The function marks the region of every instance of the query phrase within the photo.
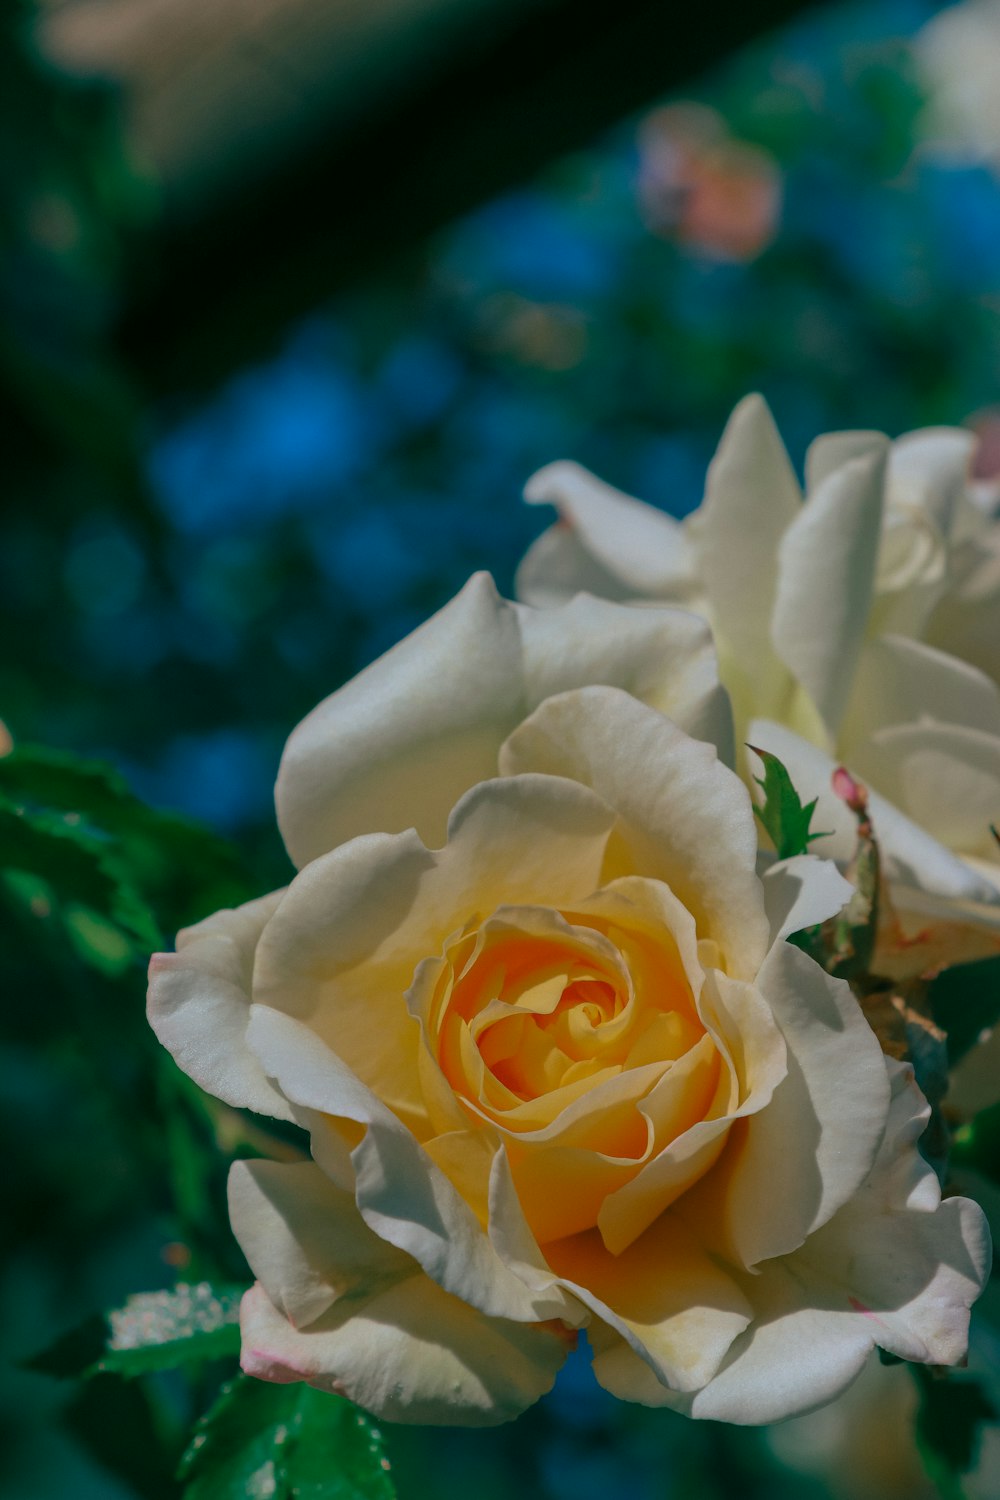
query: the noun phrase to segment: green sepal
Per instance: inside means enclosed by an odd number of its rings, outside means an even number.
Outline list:
[[[762,760],[765,773],[763,778],[754,778],[765,794],[763,804],[754,804],[754,812],[771,839],[779,859],[783,860],[808,852],[809,845],[816,839],[829,836],[828,832],[810,832],[810,823],[817,804],[816,798],[804,806],[783,763],[771,752],[749,745],[749,749]]]

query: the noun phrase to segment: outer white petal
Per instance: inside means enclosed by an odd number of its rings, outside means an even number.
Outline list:
[[[795,1250],[853,1196],[871,1169],[886,1124],[889,1091],[881,1048],[846,982],[833,978],[800,950],[781,940],[770,952],[756,981],[786,1039],[789,1068],[767,1107],[747,1120],[743,1146],[732,1164],[724,1201],[727,1237],[738,1262],[746,1266]]]
[[[278,821],[292,860],[300,867],[356,835],[375,831],[396,832],[414,826],[430,844],[442,841],[449,811],[461,794],[471,786],[495,774],[497,747],[525,710],[520,637],[515,609],[500,599],[488,574],[477,574],[445,608],[312,711],[290,736],[281,762],[276,789]]]
[[[304,1330],[296,1330],[273,1305],[259,1285],[245,1294],[241,1308],[242,1367],[249,1375],[277,1382],[300,1381],[351,1399],[383,1420],[418,1424],[488,1426],[511,1420],[549,1390],[570,1346],[557,1329],[533,1327],[483,1317],[420,1274],[392,1285],[357,1303],[335,1304],[325,1316]]]
[[[948,654],[906,637],[886,636],[864,644],[839,739],[839,751],[863,775],[868,774],[865,762],[871,755],[871,736],[887,727],[928,718],[1000,735],[1000,690],[984,673]]]
[[[694,616],[671,609],[637,610],[590,597],[580,597],[561,607],[539,611],[500,600],[488,575],[479,575],[439,614],[320,705],[293,731],[283,756],[276,792],[279,821],[290,852],[300,867],[362,832],[398,832],[413,826],[429,844],[441,843],[451,807],[468,788],[496,774],[498,750],[509,731],[548,694],[591,683],[622,686],[674,717],[698,737],[711,738],[724,758],[732,758],[732,729],[728,699],[719,682],[710,633]]]
[[[594,1370],[613,1393],[649,1404],[669,1405],[696,1417],[740,1423],[769,1423],[812,1409],[834,1398],[860,1373],[875,1343],[908,1359],[940,1364],[960,1362],[966,1350],[969,1306],[982,1289],[990,1259],[989,1237],[982,1211],[967,1199],[941,1201],[935,1178],[916,1151],[916,1140],[926,1121],[926,1105],[912,1081],[912,1070],[891,1064],[893,1095],[888,1126],[872,1173],[857,1195],[795,1255],[769,1262],[743,1286],[754,1307],[754,1322],[736,1342],[718,1374],[694,1396],[659,1391],[636,1360],[617,1342]]]
[[[296,1327],[304,1327],[318,1319],[340,1298],[358,1300],[419,1272],[413,1258],[377,1237],[360,1216],[353,1194],[334,1185],[313,1161],[289,1164],[263,1160],[233,1162],[229,1177],[228,1199],[231,1225],[256,1279],[261,1283],[273,1305]]]
[[[960,725],[925,722],[891,727],[876,735],[873,752],[880,784],[892,787],[902,808],[932,834],[955,849],[979,858],[995,856],[996,846],[990,826],[1000,824],[1000,736]]]
[[[853,459],[879,451],[884,451],[888,440],[884,434],[873,430],[846,430],[821,435],[812,442],[807,451],[805,463],[806,491],[811,494],[836,470]]]
[[[966,429],[941,427],[917,430],[902,437],[892,444],[889,461],[888,478],[890,504],[908,507],[926,512],[944,536],[949,535],[955,510],[965,489],[974,452],[978,441],[975,435]]]
[[[560,521],[543,532],[529,547],[515,574],[515,593],[517,598],[530,606],[549,607],[565,603],[582,591],[603,599],[625,602],[635,597],[629,586],[606,567],[587,549],[585,543],[568,522]]]
[[[847,1318],[803,1305],[801,1290],[778,1261],[753,1281],[754,1320],[747,1332],[736,1340],[724,1369],[699,1392],[687,1394],[665,1388],[622,1339],[607,1339],[594,1357],[594,1373],[600,1384],[618,1398],[649,1406],[668,1407],[690,1416],[746,1424],[770,1423],[808,1411],[835,1399],[861,1372],[872,1351],[872,1340],[859,1317]]]
[[[831,735],[835,735],[850,692],[854,670],[866,629],[881,530],[884,450],[878,450],[854,459],[829,474],[784,533],[779,550],[779,568],[771,635],[774,650],[810,695]]]
[[[930,1114],[910,1067],[889,1062],[894,1094],[889,1124],[873,1173],[853,1200],[795,1258],[797,1272],[827,1287],[831,1302],[838,1297],[867,1320],[875,1343],[905,1359],[934,1364],[956,1364],[966,1356],[970,1307],[982,1290],[989,1271],[992,1250],[985,1214],[972,1200],[951,1197],[942,1203],[936,1176],[916,1149]]]
[[[942,1203],[935,1178],[916,1150],[916,1142],[926,1123],[927,1108],[908,1067],[889,1064],[893,1082],[892,1107],[883,1145],[870,1177],[853,1201],[797,1255],[766,1269],[760,1283],[762,1301],[749,1289],[758,1314],[750,1331],[740,1340],[719,1376],[691,1402],[691,1415],[731,1421],[758,1422],[774,1420],[828,1401],[861,1370],[866,1354],[876,1344],[907,1359],[937,1364],[955,1364],[965,1357],[970,1306],[983,1288],[990,1261],[989,1233],[981,1210],[968,1199],[953,1198]]]
[[[304,1024],[262,1006],[254,1006],[249,1038],[263,1065],[298,1108],[296,1116],[319,1139],[313,1153],[322,1160],[322,1132],[330,1128],[328,1117],[356,1122],[365,1132],[351,1154],[356,1174],[356,1202],[364,1220],[379,1238],[412,1256],[438,1285],[486,1314],[529,1323],[559,1317],[567,1307],[567,1296],[558,1292],[535,1295],[497,1256],[468,1206],[406,1128]]]
[[[855,888],[839,871],[832,860],[803,855],[775,863],[766,870],[762,878],[766,908],[771,927],[772,943],[820,923],[837,914],[852,897]]]
[[[691,560],[682,525],[670,516],[611,487],[574,462],[563,461],[547,465],[530,479],[525,489],[525,499],[531,504],[554,504],[586,550],[599,565],[623,585],[630,595],[646,598],[675,598],[691,583]]]
[[[586,688],[550,698],[510,736],[501,753],[501,768],[507,775],[540,770],[590,786],[619,817],[608,851],[613,865],[615,840],[619,840],[623,869],[606,869],[605,878],[627,871],[664,880],[697,919],[700,936],[716,940],[725,954],[728,971],[738,978],[753,978],[767,945],[767,923],[756,868],[756,832],[748,794],[736,775],[718,761],[714,748],[690,738],[664,717],[613,688]]]
[[[947,586],[946,575],[949,564],[948,545],[928,513],[890,505],[886,510],[878,557],[873,599],[868,619],[868,632],[871,639],[886,634],[922,637],[930,617]]]
[[[154,1033],[184,1071],[203,1089],[233,1106],[284,1119],[292,1119],[287,1103],[269,1082],[246,1042],[255,956],[260,936],[285,893],[278,891],[232,910],[223,910],[178,934],[176,954],[155,954],[150,963],[147,1016]]]
[[[951,547],[949,583],[926,627],[927,638],[944,650],[982,669],[995,681],[1000,680],[1000,517],[986,529],[984,536]]]
[[[765,401],[757,395],[747,397],[734,409],[708,473],[705,499],[691,526],[699,570],[724,658],[732,663],[742,684],[753,684],[751,699],[759,709],[762,693],[780,693],[783,675],[774,655],[771,637],[771,618],[778,578],[778,551],[782,536],[801,511],[801,494],[786,452]]]
[[[619,687],[667,716],[693,737],[714,744],[722,761],[733,764],[733,726],[728,696],[719,682],[717,657],[709,625],[698,616],[679,609],[649,607],[641,609],[614,604],[582,594],[563,607],[541,610],[523,608],[518,612],[524,647],[524,670],[528,708],[533,709],[551,695],[592,685]]]
[[[903,813],[893,803],[873,792],[870,798],[871,815],[889,879],[918,890],[966,902],[996,906],[998,899],[997,888]],[[818,797],[813,827],[832,831],[831,837],[823,840],[823,856],[846,863],[853,857],[856,841],[856,819],[832,790],[831,778],[837,762],[824,752],[783,727],[766,721],[758,721],[751,726],[751,742],[775,753],[783,761],[803,802]]]

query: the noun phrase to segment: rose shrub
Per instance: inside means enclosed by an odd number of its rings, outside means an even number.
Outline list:
[[[965,1355],[969,1306],[982,1287],[990,1248],[983,1213],[967,1199],[945,1200],[915,1146],[928,1112],[909,1068],[886,1060],[850,992],[785,938],[838,910],[849,888],[832,863],[802,856],[759,873],[749,793],[726,763],[731,731],[703,623],[674,610],[634,611],[587,599],[544,613],[507,604],[479,577],[442,613],[318,708],[290,737],[277,787],[279,821],[299,872],[286,890],[199,923],[152,963],[148,1014],[159,1037],[194,1080],[230,1103],[296,1122],[310,1132],[311,1162],[239,1161],[230,1178],[231,1222],[257,1280],[242,1306],[243,1369],[270,1381],[308,1380],[396,1421],[486,1424],[510,1419],[547,1390],[580,1329],[587,1328],[597,1380],[622,1398],[738,1422],[767,1422],[830,1400],[859,1372],[875,1344],[909,1359],[947,1365]]]
[[[555,504],[561,517],[530,549],[519,572],[518,591],[529,603],[552,604],[580,589],[618,600],[676,602],[710,620],[718,648],[721,675],[733,698],[738,738],[778,754],[805,798],[819,797],[815,826],[833,831],[822,853],[847,862],[855,844],[854,818],[831,791],[831,772],[840,760],[874,790],[873,818],[901,910],[920,924],[928,913],[963,916],[964,931],[951,934],[961,957],[1000,949],[1000,849],[990,829],[1000,818],[1000,529],[983,488],[967,479],[975,438],[958,429],[928,429],[891,442],[876,432],[839,432],[818,438],[807,454],[805,499],[765,402],[750,396],[736,408],[710,467],[703,504],[682,522],[610,488],[573,463],[556,463],[537,473],[525,491],[530,502]]]

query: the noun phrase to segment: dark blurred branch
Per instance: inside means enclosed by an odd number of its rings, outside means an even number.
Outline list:
[[[286,325],[379,261],[404,249],[447,220],[533,174],[552,156],[579,146],[640,105],[688,81],[755,36],[806,8],[800,0],[704,0],[698,5],[669,0],[292,0],[254,7],[253,32],[244,7],[222,0],[71,0],[55,13],[52,48],[65,62],[121,76],[142,145],[164,183],[163,212],[151,241],[137,246],[117,337],[125,358],[150,388],[168,391],[205,383],[266,348]],[[172,9],[183,22],[202,17],[172,54],[162,27]],[[184,134],[185,108],[201,120],[201,135]]]

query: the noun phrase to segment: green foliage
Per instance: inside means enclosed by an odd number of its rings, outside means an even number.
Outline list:
[[[241,1376],[224,1388],[217,1402],[200,1421],[179,1469],[186,1500],[244,1500],[247,1495],[265,1495],[279,1500],[393,1500],[396,1493],[378,1429],[359,1410],[344,1399],[317,1391],[306,1384],[277,1385]]]
[[[1000,1021],[1000,955],[950,967],[941,972],[930,984],[929,998],[934,1020],[947,1033],[949,1062],[953,1066],[974,1046],[981,1032]]]
[[[59,1377],[89,1377],[100,1373],[115,1374],[128,1378],[178,1366],[235,1355],[239,1349],[238,1309],[242,1288],[213,1288],[208,1282],[194,1285],[180,1284],[168,1291],[140,1293],[129,1297],[124,1306],[103,1316],[90,1319],[59,1339],[48,1349],[26,1362],[28,1368]]]
[[[952,1139],[951,1154],[952,1160],[957,1167],[969,1167],[1000,1184],[1000,1102],[978,1113],[972,1120],[957,1128]]]
[[[763,762],[765,773],[764,778],[754,778],[765,794],[763,803],[754,807],[755,814],[772,840],[779,859],[786,859],[806,853],[813,840],[828,836],[827,832],[810,832],[810,824],[818,799],[814,798],[809,804],[803,805],[786,768],[777,756],[768,751],[748,746]]]
[[[0,760],[0,867],[30,872],[47,882],[63,901],[73,901],[130,935],[147,954],[177,928],[209,911],[247,899],[252,889],[232,847],[194,822],[148,807],[130,791],[122,776],[109,766],[39,746],[20,745]],[[12,821],[19,813],[20,827]]]
[[[997,1420],[997,1411],[979,1378],[932,1371],[914,1364],[912,1369],[921,1394],[916,1423],[917,1444],[928,1472],[945,1500],[960,1500],[964,1492],[957,1476],[971,1470],[976,1463],[982,1424]]]
[[[160,946],[160,934],[155,919],[108,845],[72,819],[44,810],[36,813],[0,800],[0,869],[34,877],[73,910],[78,907],[92,914],[98,923],[104,922],[147,952]],[[30,904],[47,898],[35,887],[8,883],[8,890],[27,896]]]

